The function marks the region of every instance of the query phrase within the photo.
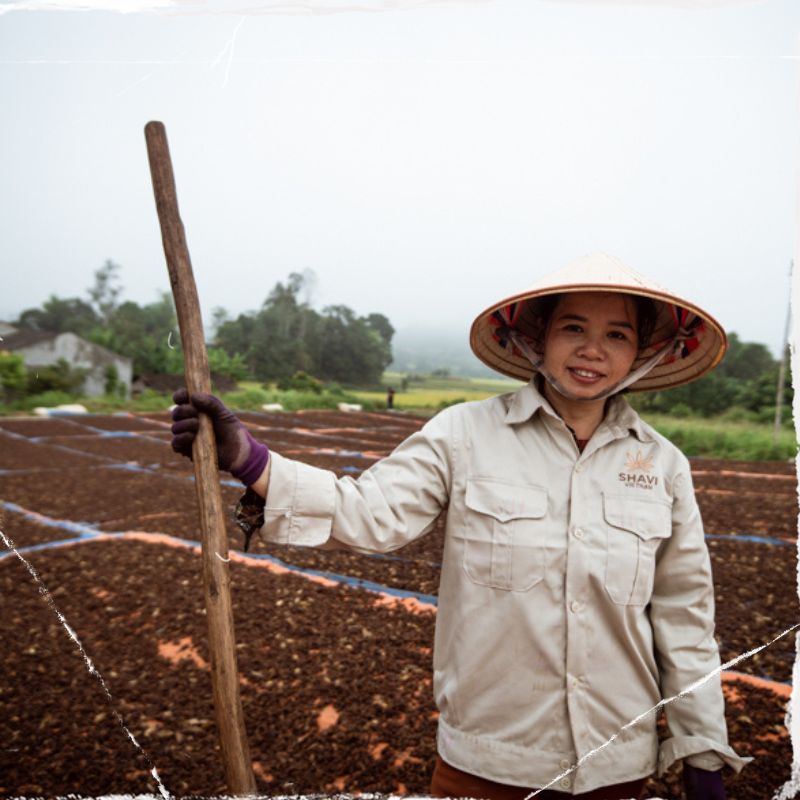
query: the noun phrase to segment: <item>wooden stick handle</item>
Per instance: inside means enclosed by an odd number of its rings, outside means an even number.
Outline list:
[[[201,520],[204,585],[208,625],[213,695],[226,783],[231,794],[254,794],[256,790],[240,697],[228,563],[228,545],[223,516],[216,447],[210,417],[200,414],[200,429],[193,446],[193,458],[198,503]],[[183,226],[179,213],[172,165],[163,122],[150,121],[144,128],[157,209],[173,296],[175,301],[184,355],[185,377],[189,394],[211,391],[208,361],[198,297]]]

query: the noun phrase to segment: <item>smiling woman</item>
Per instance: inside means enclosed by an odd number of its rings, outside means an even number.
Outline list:
[[[580,438],[588,439],[602,419],[606,392],[619,385],[628,374],[638,353],[638,326],[635,305],[632,297],[623,295],[580,292],[561,296],[546,326],[543,351],[544,358],[542,367],[553,379],[544,386],[545,396],[564,418],[574,418],[576,422],[573,428]],[[553,381],[563,388],[558,391],[553,388]]]
[[[219,451],[230,455],[228,466],[249,487],[240,504],[240,520],[270,542],[372,552],[392,552],[430,531],[443,511],[447,511],[433,665],[433,691],[439,711],[438,759],[431,786],[432,795],[519,800],[542,788],[541,798],[575,797],[609,800],[638,796],[648,776],[682,760],[688,800],[723,800],[722,766],[738,771],[747,763],[728,744],[719,676],[687,691],[721,666],[714,631],[714,594],[709,558],[686,457],[642,420],[619,393],[677,385],[700,376],[720,361],[726,336],[711,316],[606,255],[584,258],[478,315],[471,332],[472,350],[495,370],[530,381],[517,392],[447,408],[354,481],[267,451],[214,396],[176,394],[173,448],[189,456],[200,409],[212,417]],[[670,737],[658,742],[655,710],[665,704]]]

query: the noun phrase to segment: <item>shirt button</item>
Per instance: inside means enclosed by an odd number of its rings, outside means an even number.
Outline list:
[[[581,464],[577,464],[575,467],[575,471],[576,473],[580,473],[581,472],[583,467],[582,466]]]
[[[576,677],[572,677],[570,681],[571,687],[575,688],[579,687],[581,683],[580,679]]]
[[[570,609],[574,614],[581,610],[582,604],[577,600],[573,600],[570,604]]]
[[[580,528],[575,528],[574,533],[575,538],[579,539],[583,539],[584,534],[583,530]]]
[[[566,769],[570,768],[571,764],[570,760],[564,759],[563,758],[560,762],[560,766],[562,769]]]
[[[559,783],[562,788],[569,788],[571,784],[571,783],[570,779],[565,777],[561,779]]]

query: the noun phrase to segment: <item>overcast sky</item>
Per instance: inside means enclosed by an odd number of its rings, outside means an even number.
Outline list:
[[[777,352],[783,335],[796,233],[800,3],[796,0],[663,2],[497,0],[493,2],[314,1],[290,3],[267,0],[121,0],[93,3],[0,0],[0,108],[4,109],[0,154],[0,236],[3,270],[0,319],[10,319],[49,296],[84,296],[95,271],[109,258],[121,264],[125,298],[148,303],[169,287],[147,164],[143,125],[152,118],[167,124],[181,208],[206,323],[215,305],[236,313],[257,308],[274,284],[293,271],[315,270],[314,306],[343,303],[361,313],[382,312],[400,329],[418,326],[464,331],[480,310],[588,251],[605,250],[711,311],[726,327]],[[78,6],[104,6],[127,10],[74,11]]]

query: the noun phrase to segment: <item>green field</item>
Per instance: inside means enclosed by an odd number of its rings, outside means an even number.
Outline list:
[[[776,443],[772,425],[738,422],[715,418],[675,418],[662,415],[642,414],[643,419],[682,450],[685,455],[747,460],[790,460],[796,457],[798,448],[794,430],[784,428],[780,431]]]
[[[352,389],[349,393],[377,408],[386,408],[386,389],[390,386],[395,389],[394,404],[395,409],[423,413],[431,413],[453,403],[474,400],[481,400],[498,394],[513,391],[523,384],[519,382],[500,378],[496,379],[424,376],[424,380],[411,380],[406,390],[401,390],[403,375],[399,373],[386,373],[383,377],[383,388],[370,390]]]

